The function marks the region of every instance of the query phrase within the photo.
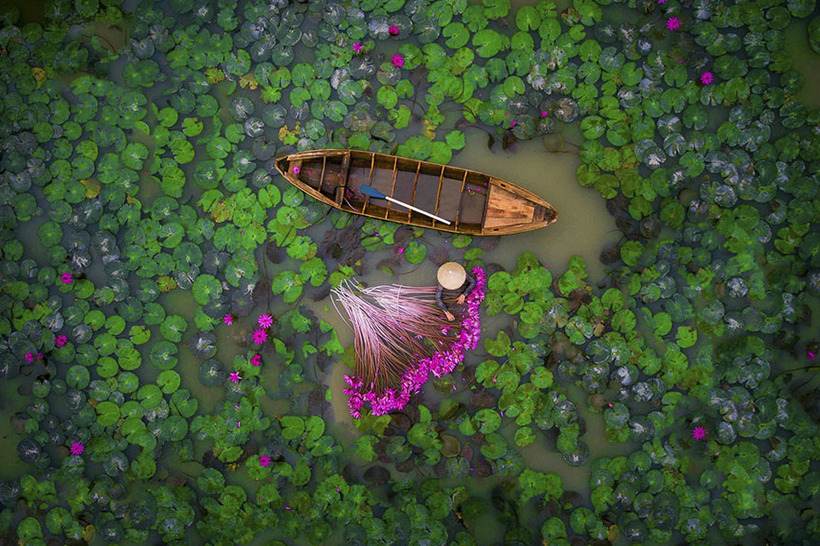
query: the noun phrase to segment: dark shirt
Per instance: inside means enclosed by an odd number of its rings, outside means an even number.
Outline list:
[[[472,292],[476,285],[475,279],[467,272],[465,282],[458,290],[447,290],[448,293],[455,293],[459,295],[463,294],[463,295],[467,296]],[[445,313],[449,310],[443,300],[444,291],[445,291],[444,287],[439,284],[436,293],[436,303]]]

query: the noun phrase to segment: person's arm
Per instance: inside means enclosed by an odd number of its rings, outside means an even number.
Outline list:
[[[443,312],[447,313],[448,309],[446,305],[443,300],[443,294],[444,288],[439,284],[436,291],[436,302],[439,307]]]
[[[444,289],[440,284],[436,291],[436,302],[439,307],[444,313],[448,321],[454,320],[454,317],[447,307],[443,300],[443,293]]]
[[[458,296],[457,301],[458,304],[463,304],[466,300],[467,296],[473,291],[476,286],[476,282],[474,278],[468,273],[466,276],[466,286],[461,294]]]
[[[475,289],[476,285],[476,281],[468,272],[466,275],[466,287],[462,293],[466,297]]]

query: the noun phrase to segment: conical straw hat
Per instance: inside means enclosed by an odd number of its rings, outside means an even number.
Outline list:
[[[455,290],[461,287],[464,283],[466,279],[466,272],[462,265],[456,262],[446,262],[438,269],[437,276],[438,283],[446,289],[451,290]]]

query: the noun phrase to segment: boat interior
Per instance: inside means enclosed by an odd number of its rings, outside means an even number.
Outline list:
[[[410,223],[426,227],[444,228],[466,233],[481,233],[486,211],[490,177],[457,167],[436,165],[415,160],[361,151],[340,150],[338,154],[328,154],[300,160],[301,165],[291,164],[285,169],[294,174],[294,165],[299,167],[297,174],[299,181],[319,192],[325,199],[334,202],[344,210],[401,223]],[[451,222],[450,226],[385,199],[372,198],[361,193],[361,185],[369,185],[385,195],[431,213]]]

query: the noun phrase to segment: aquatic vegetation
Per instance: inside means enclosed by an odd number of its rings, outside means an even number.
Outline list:
[[[711,72],[705,71],[707,72],[703,72],[700,76],[700,82],[704,85],[708,85],[712,83],[714,78],[713,79],[713,75]]]
[[[464,352],[475,348],[481,333],[479,307],[484,298],[484,271],[480,268],[474,268],[476,285],[465,301],[460,320],[452,324],[445,318],[435,302],[435,287],[382,286],[366,288],[344,284],[334,289],[334,296],[343,307],[348,322],[354,330],[356,357],[355,376],[344,376],[349,388],[344,391],[350,396],[349,405],[353,417],[360,417],[364,406],[369,404],[371,413],[376,416],[404,408],[413,394],[419,392],[431,373],[435,378],[450,373],[464,357]],[[457,304],[454,297],[447,305]]]
[[[346,543],[474,543],[481,522],[495,520],[509,543],[766,541],[783,543],[818,542],[812,501],[818,493],[816,399],[790,360],[815,360],[817,348],[803,337],[820,292],[820,240],[817,236],[817,111],[799,101],[809,68],[793,59],[788,38],[820,51],[816,2],[612,2],[576,0],[562,12],[549,0],[513,9],[509,1],[238,2],[198,3],[187,0],[123,2],[46,2],[44,21],[27,22],[12,8],[0,12],[0,82],[3,87],[0,174],[0,378],[21,405],[10,418],[21,474],[0,483],[4,536],[28,544],[79,541],[181,544],[195,534],[212,543],[247,543],[266,529],[285,541],[320,543],[343,536]],[[565,270],[549,269],[526,251],[509,270],[493,264],[492,247],[477,239],[453,238],[330,213],[278,179],[270,160],[281,154],[318,147],[359,147],[445,163],[466,145],[465,126],[480,126],[507,150],[520,140],[549,136],[554,150],[566,123],[580,128],[578,183],[605,198],[624,238],[605,253],[607,276],[593,282],[579,256]],[[440,355],[425,364],[435,377],[399,411],[379,416],[362,412],[349,455],[329,432],[329,401],[346,395],[327,386],[328,370],[353,356],[318,310],[335,286],[375,270],[400,275],[417,264],[452,259],[488,269],[484,312],[496,322],[481,344],[485,354]],[[518,448],[559,452],[567,465],[590,465],[590,483],[581,485],[528,467]],[[476,481],[501,475],[490,495],[451,478]],[[586,425],[600,418],[611,446],[590,439]]]
[[[267,339],[267,332],[262,329],[254,330],[252,337],[254,343],[259,344],[264,343]]]
[[[273,317],[266,313],[264,313],[259,316],[257,320],[257,324],[262,328],[268,328],[272,326],[273,322]]]

